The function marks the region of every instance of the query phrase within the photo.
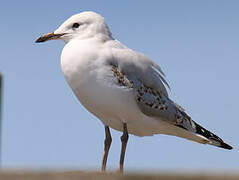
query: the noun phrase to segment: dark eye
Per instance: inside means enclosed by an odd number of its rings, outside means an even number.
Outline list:
[[[74,23],[72,27],[73,28],[77,28],[81,25],[78,23]]]

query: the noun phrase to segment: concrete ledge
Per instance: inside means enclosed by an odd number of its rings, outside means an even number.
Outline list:
[[[193,180],[228,180],[239,180],[239,175],[221,174],[207,174],[203,175],[199,174],[191,174],[193,173],[185,174],[175,174],[177,173],[168,174],[164,173],[160,174],[146,174],[128,173],[123,175],[118,173],[111,173],[89,172],[76,171],[66,172],[36,172],[6,171],[7,172],[2,171],[1,173],[0,171],[0,180]]]

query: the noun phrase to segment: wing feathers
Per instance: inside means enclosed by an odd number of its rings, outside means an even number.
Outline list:
[[[172,125],[182,129],[191,133],[192,133],[192,137],[197,136],[200,140],[196,142],[198,142],[206,144],[210,144],[219,147],[227,149],[232,149],[231,146],[223,142],[223,140],[216,135],[207,130],[192,120],[190,116],[187,115],[182,107],[178,105],[168,98],[167,94],[166,94],[159,90],[152,87],[147,86],[143,80],[138,78],[136,74],[136,76],[122,73],[117,66],[111,65],[112,70],[120,86],[124,86],[132,89],[135,95],[135,99],[139,108],[141,112],[148,116],[154,117],[155,120],[159,119],[164,121]],[[158,81],[162,81],[168,85],[167,83],[161,75],[161,74],[157,72],[158,77]],[[159,72],[163,74],[161,71],[160,67],[158,67]],[[189,139],[191,137],[186,137]],[[180,136],[180,134],[177,135]]]

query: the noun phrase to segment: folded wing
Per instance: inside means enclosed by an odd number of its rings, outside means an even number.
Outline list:
[[[157,120],[158,119],[162,120],[170,124],[190,133],[195,136],[202,137],[202,141],[199,143],[209,144],[227,149],[232,149],[232,147],[227,144],[223,142],[223,140],[214,134],[199,125],[190,118],[185,112],[183,108],[175,103],[169,99],[167,91],[164,85],[169,86],[164,78],[164,74],[159,66],[149,59],[142,55],[138,53],[137,59],[133,61],[131,60],[115,62],[111,62],[112,69],[114,73],[121,85],[126,86],[133,89],[136,102],[141,112],[148,116],[153,117]]]

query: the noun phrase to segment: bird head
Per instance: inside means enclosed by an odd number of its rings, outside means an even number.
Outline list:
[[[73,39],[81,39],[90,38],[98,35],[106,37],[111,38],[111,33],[109,29],[102,16],[94,12],[88,11],[87,11],[72,16],[68,19],[57,29],[53,32],[45,34],[39,37],[35,42],[37,43],[44,42],[50,40],[55,40],[59,39],[62,40],[67,43],[68,42]]]

